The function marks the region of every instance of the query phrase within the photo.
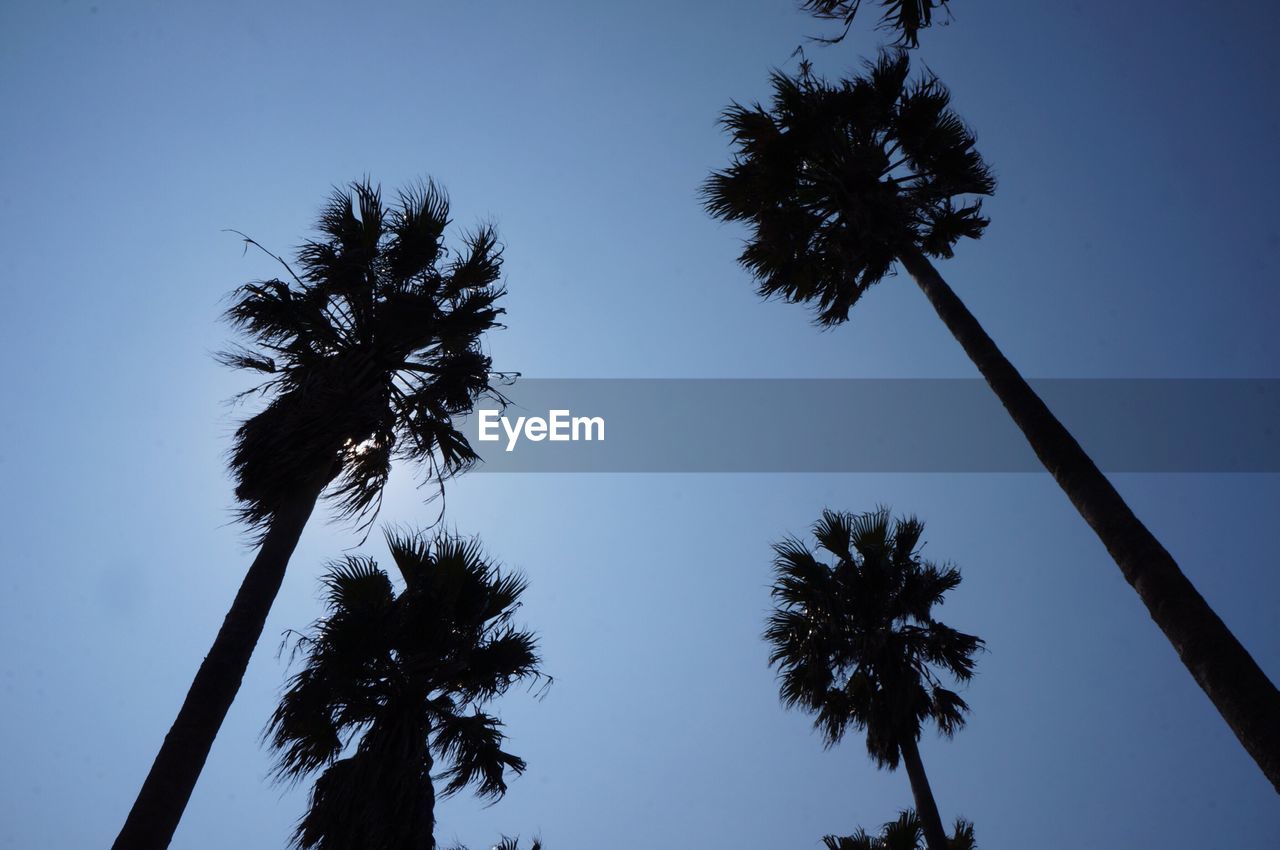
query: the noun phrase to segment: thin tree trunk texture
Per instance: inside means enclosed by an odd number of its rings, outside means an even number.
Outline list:
[[[949,844],[915,741],[907,740],[900,744],[899,748],[910,783],[918,816],[924,832],[928,850],[948,850]]]
[[[1280,793],[1280,692],[1179,568],[1171,556],[1131,510],[1112,485],[1002,353],[926,257],[916,251],[899,257],[943,321],[999,398],[1037,455],[1084,519],[1096,533],[1192,675],[1274,787]]]
[[[296,498],[276,513],[270,526],[209,651],[200,666],[180,710],[159,751],[123,827],[113,846],[113,850],[163,850],[169,845],[221,725],[235,697],[270,610],[280,588],[290,559],[325,483],[306,487]]]

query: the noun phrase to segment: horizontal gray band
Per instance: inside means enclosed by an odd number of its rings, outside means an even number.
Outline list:
[[[987,384],[976,379],[522,379],[502,390],[511,402],[503,412],[507,427],[495,420],[501,407],[487,401],[461,423],[463,431],[484,460],[477,472],[1030,472],[1043,469]],[[1035,389],[1103,470],[1114,472],[1280,472],[1280,379],[1047,379],[1031,381]],[[489,430],[498,440],[480,440],[481,411],[488,410]],[[548,420],[546,428],[529,428],[530,418]],[[525,417],[513,443],[509,433]]]

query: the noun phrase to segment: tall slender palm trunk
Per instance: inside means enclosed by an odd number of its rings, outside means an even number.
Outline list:
[[[288,562],[328,478],[303,487],[295,498],[277,512],[206,657],[201,664],[174,723],[165,738],[137,798],[113,846],[113,850],[163,850],[168,847],[230,705],[236,695],[270,609],[280,589]]]
[[[947,850],[949,843],[918,750],[917,743],[913,738],[900,743],[899,749],[910,783],[917,813],[923,829],[928,850]]]
[[[424,754],[424,760],[426,780],[423,784],[422,791],[426,801],[426,830],[428,838],[425,850],[437,850],[438,845],[434,835],[435,823],[434,809],[436,802],[436,797],[433,783],[431,779],[431,773],[434,763],[430,753],[430,747],[426,746]]]
[[[1175,561],[1135,515],[1090,458],[1005,357],[930,262],[920,252],[903,252],[900,259],[959,343],[987,381],[1041,460],[1081,515],[1098,536],[1190,672],[1278,792],[1280,788],[1280,692],[1182,572]]]

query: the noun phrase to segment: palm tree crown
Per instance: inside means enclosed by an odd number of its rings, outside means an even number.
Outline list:
[[[883,9],[879,28],[898,31],[897,43],[906,47],[918,47],[918,30],[932,26],[934,9],[945,8],[949,0],[877,0]],[[820,39],[829,42],[839,42],[846,36],[862,4],[862,0],[802,0],[801,8],[821,19],[842,21],[845,26],[842,34],[833,38]]]
[[[769,663],[778,668],[783,703],[811,711],[829,747],[839,741],[850,726],[866,731],[868,753],[879,766],[897,767],[902,746],[919,738],[924,722],[931,720],[948,736],[963,726],[968,706],[958,694],[943,685],[939,672],[965,683],[974,671],[973,655],[984,645],[979,638],[959,632],[933,619],[932,610],[962,580],[957,569],[924,561],[917,552],[924,524],[914,518],[892,520],[886,508],[859,515],[826,511],[812,529],[821,549],[835,558],[827,564],[795,537],[775,545],[775,580],[772,591],[776,606],[764,635],[773,648]]]
[[[231,460],[243,517],[258,528],[267,525],[281,505],[320,470],[339,480],[333,491],[344,513],[355,516],[374,509],[396,456],[424,462],[436,482],[464,469],[477,458],[465,437],[453,427],[452,417],[469,410],[480,395],[490,392],[490,360],[479,347],[481,334],[498,325],[501,255],[495,231],[488,225],[466,235],[460,252],[446,252],[442,235],[449,222],[449,202],[443,191],[429,181],[400,193],[396,205],[385,207],[379,189],[364,181],[334,193],[318,220],[319,239],[306,242],[297,254],[299,275],[285,264],[290,279],[252,283],[238,289],[226,316],[254,345],[222,354],[223,362],[270,376],[256,391],[270,398],[265,408],[237,429]]]
[[[502,836],[498,842],[490,847],[489,850],[520,850],[520,844],[519,837]],[[540,839],[534,838],[529,846],[529,850],[543,850],[543,845]],[[450,848],[450,850],[470,850],[465,845],[457,844]]]
[[[996,185],[989,169],[974,148],[975,135],[949,107],[950,92],[931,74],[909,83],[909,62],[905,51],[887,51],[867,67],[867,75],[832,83],[808,74],[773,73],[774,96],[770,108],[733,104],[721,118],[736,147],[733,164],[708,178],[702,189],[709,213],[726,221],[747,221],[753,232],[739,260],[756,278],[761,295],[817,304],[819,323],[832,326],[847,320],[850,309],[866,290],[890,273],[905,248],[947,258],[960,237],[979,238],[987,224],[978,196],[991,195]]]
[[[293,678],[267,727],[267,740],[276,753],[278,776],[295,780],[322,770],[295,836],[298,847],[341,850],[433,847],[434,801],[432,770],[437,758],[444,762],[445,796],[473,785],[481,796],[498,798],[506,791],[505,772],[522,772],[526,763],[503,749],[502,723],[481,708],[518,682],[540,678],[534,635],[510,624],[526,584],[519,575],[502,572],[485,557],[477,540],[452,536],[390,535],[387,543],[406,586],[397,595],[388,576],[369,558],[349,557],[333,566],[324,578],[329,613],[295,642],[306,661]]]
[[[884,824],[878,834],[873,835],[860,828],[852,836],[825,836],[823,842],[827,850],[921,850],[924,838],[924,832],[921,820],[913,810],[903,810],[897,819]],[[948,839],[948,850],[975,850],[976,842],[973,824],[960,817],[955,823],[954,832]]]

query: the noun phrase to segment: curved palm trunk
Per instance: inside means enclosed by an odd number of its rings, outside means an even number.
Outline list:
[[[910,783],[917,813],[923,829],[928,850],[948,850],[949,844],[918,750],[915,739],[902,742],[899,748]]]
[[[1278,792],[1280,788],[1280,692],[1177,566],[1176,562],[1129,508],[1112,485],[1001,352],[926,257],[915,251],[899,256],[904,265],[999,398],[1038,456],[1090,527],[1094,530],[1190,672]]]
[[[238,689],[284,576],[290,558],[320,494],[329,479],[317,484],[311,484],[276,514],[226,616],[210,650],[202,662],[178,714],[163,743],[123,827],[113,846],[113,850],[163,850],[169,845],[216,736]]]

